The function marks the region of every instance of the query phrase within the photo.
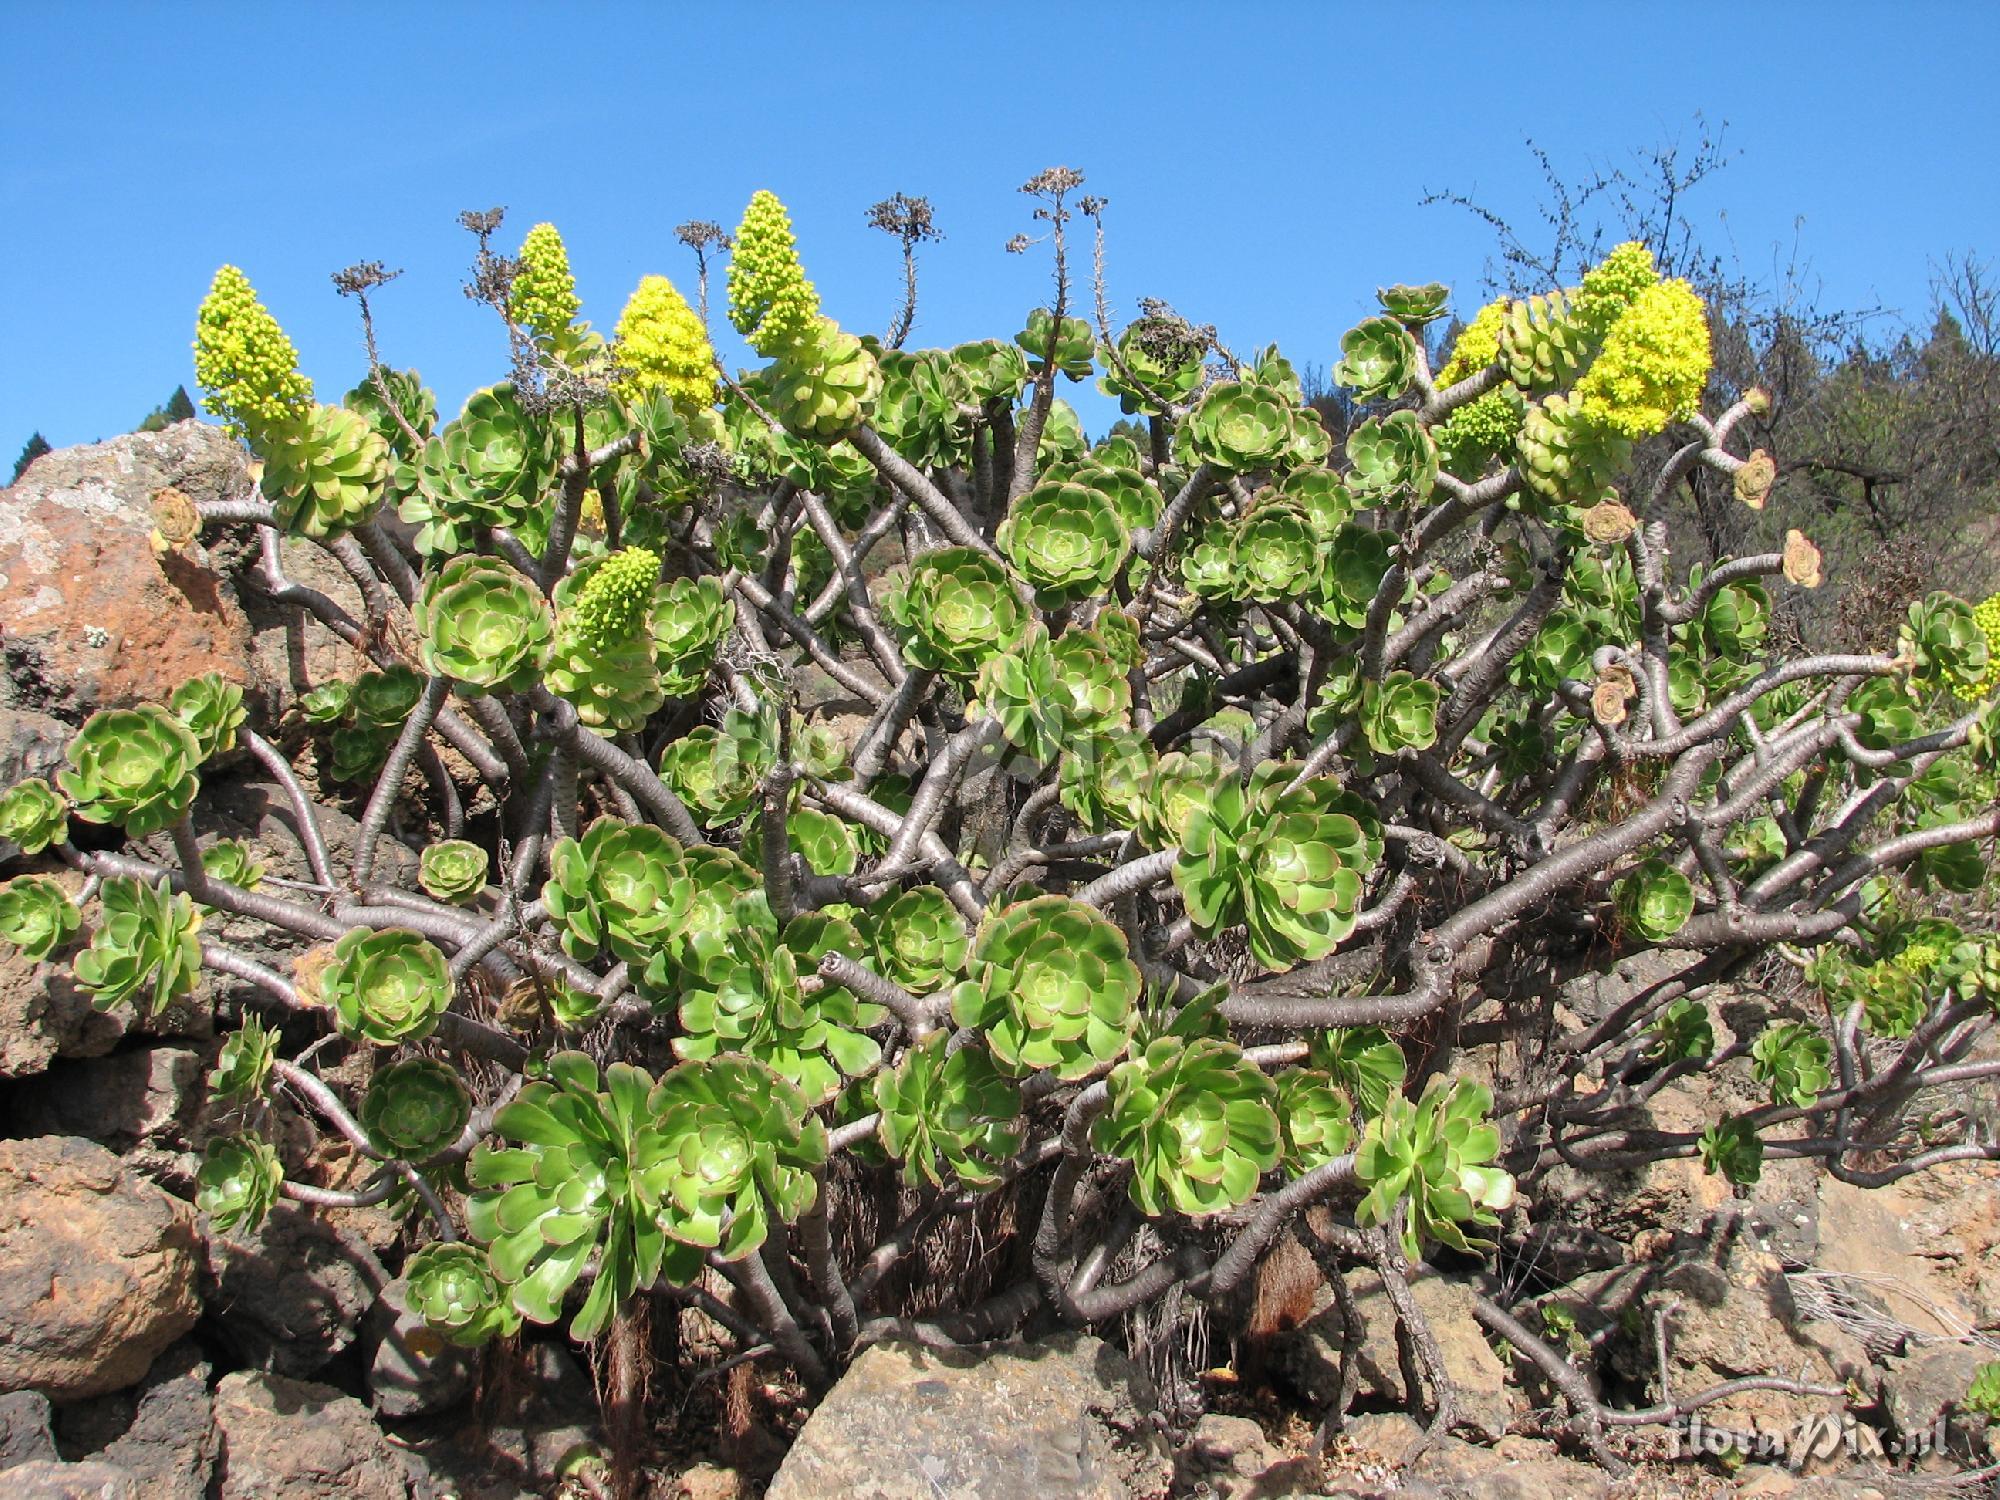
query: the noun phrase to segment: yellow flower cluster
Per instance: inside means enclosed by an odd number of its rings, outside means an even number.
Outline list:
[[[659,389],[682,415],[691,420],[715,403],[715,355],[699,317],[666,276],[645,276],[625,306],[617,325],[617,362],[630,372],[620,381],[619,394],[627,397]]]
[[[1635,441],[1663,430],[1669,422],[1690,415],[1698,405],[1711,365],[1709,332],[1702,303],[1686,281],[1676,280],[1645,287],[1612,325],[1600,353],[1574,389],[1579,411],[1588,419]]]
[[[203,408],[224,420],[233,435],[260,444],[261,435],[303,416],[312,406],[312,385],[299,371],[297,349],[258,298],[239,268],[227,264],[219,269],[199,309],[194,354],[196,376],[205,393]]]
[[[1578,322],[1593,337],[1602,337],[1643,292],[1658,284],[1659,278],[1651,251],[1642,242],[1632,241],[1616,246],[1601,263],[1586,272],[1581,286],[1571,301],[1571,309]]]
[[[728,271],[729,314],[731,321],[759,353],[771,356],[801,340],[811,328],[820,308],[816,290],[803,272],[787,212],[779,199],[767,190],[759,190],[752,198],[737,230]]]
[[[564,243],[554,225],[546,222],[534,225],[525,237],[519,255],[520,267],[514,281],[510,299],[510,311],[515,323],[537,337],[554,341],[567,332],[580,306]]]
[[[659,576],[660,560],[657,554],[644,548],[628,548],[608,556],[588,578],[575,605],[573,624],[578,636],[594,650],[604,651],[633,640],[646,625]]]
[[[1509,301],[1504,297],[1484,307],[1460,334],[1446,362],[1436,374],[1436,384],[1441,387],[1456,383],[1492,363],[1499,353],[1500,330],[1507,316]]]

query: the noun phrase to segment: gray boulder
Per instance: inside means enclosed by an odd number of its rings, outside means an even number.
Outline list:
[[[213,1406],[219,1454],[213,1493],[220,1500],[417,1500],[429,1490],[418,1469],[381,1433],[362,1404],[331,1387],[258,1372],[238,1372],[224,1377],[216,1391]]]
[[[865,1350],[806,1423],[767,1492],[767,1500],[816,1500],[833,1494],[859,1500],[934,1500],[941,1494],[972,1500],[1119,1500],[1163,1491],[1173,1467],[1149,1417],[1155,1396],[1143,1373],[1112,1347],[1090,1336],[1066,1334],[1035,1344],[978,1351],[940,1351],[913,1344],[883,1343]]]

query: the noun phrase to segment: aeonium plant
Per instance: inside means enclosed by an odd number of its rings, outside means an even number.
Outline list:
[[[1993,606],[1927,594],[1890,639],[1799,646],[1790,613],[1825,570],[1775,463],[1745,440],[1763,393],[1712,390],[1707,315],[1641,244],[1619,246],[1571,286],[1467,308],[1433,282],[1394,285],[1352,330],[1319,329],[1352,418],[1335,446],[1286,355],[1150,305],[1122,331],[1099,323],[1065,238],[1107,209],[1062,167],[1025,185],[1063,279],[1019,331],[929,351],[843,327],[779,199],[760,192],[736,229],[684,224],[695,266],[588,320],[553,225],[506,254],[497,214],[466,215],[492,331],[493,382],[445,412],[413,373],[375,364],[338,403],[319,402],[273,312],[227,267],[198,316],[196,365],[206,405],[260,467],[252,498],[196,505],[174,533],[234,534],[261,587],[319,618],[352,656],[282,715],[218,678],[86,719],[53,770],[0,791],[0,937],[111,1007],[214,1006],[222,1031],[210,1086],[229,1133],[209,1144],[193,1191],[218,1227],[250,1227],[281,1197],[407,1214],[410,1303],[442,1338],[470,1346],[544,1325],[634,1348],[653,1304],[726,1311],[736,1359],[770,1352],[822,1389],[885,1317],[920,1306],[929,1336],[981,1342],[1029,1324],[1221,1317],[1281,1236],[1302,1234],[1335,1273],[1364,1263],[1401,1293],[1416,1259],[1457,1280],[1493,1249],[1526,1259],[1556,1170],[1592,1175],[1682,1156],[1747,1189],[1772,1150],[1820,1157],[1855,1181],[1996,1156],[1974,1122],[1914,1123],[1996,1023],[2000,946],[1977,920],[2000,763]],[[1024,1241],[989,1298],[912,1280],[934,1234],[975,1229]],[[1631,1132],[1620,1100],[1732,1068],[1748,1105],[1681,1132]],[[1617,1009],[1519,1004],[1521,974],[1602,977],[1643,956],[1654,987]],[[289,804],[288,835],[218,838],[216,792],[251,768]],[[1775,1014],[1769,995],[1731,991],[1732,1047],[1717,1043],[1717,987],[1761,961],[1794,965],[1823,1003]],[[1718,559],[1684,546],[1678,495],[1735,507],[1760,550]],[[360,617],[282,572],[295,544],[326,548],[362,598]],[[762,366],[719,368],[701,290],[726,253],[727,314]],[[354,1146],[357,1177],[281,1152],[298,1111]],[[1130,419],[1094,443],[1058,388],[1094,376]],[[1420,330],[1453,313],[1467,322],[1436,370]],[[634,1410],[643,1381],[619,1359],[614,1409]],[[370,262],[337,278],[364,303],[383,276]],[[1545,1369],[1527,1323],[1488,1325]],[[878,205],[913,247],[929,214]],[[334,1036],[373,1065],[328,1072]],[[1391,1296],[1422,1352],[1422,1309]]]

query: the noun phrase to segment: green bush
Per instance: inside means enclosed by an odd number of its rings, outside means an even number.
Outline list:
[[[253,1226],[279,1195],[385,1204],[408,1221],[410,1300],[443,1339],[476,1345],[535,1322],[591,1339],[650,1301],[730,1293],[731,1329],[819,1386],[849,1360],[938,1217],[999,1192],[993,1301],[969,1310],[958,1284],[918,1288],[927,1338],[1220,1309],[1301,1211],[1330,1217],[1322,1253],[1397,1277],[1406,1257],[1458,1278],[1495,1244],[1527,1265],[1553,1171],[1595,1174],[1678,1156],[1748,1185],[1770,1145],[1872,1173],[1930,1164],[1908,1114],[1997,1017],[2000,948],[1976,919],[1997,800],[1990,609],[1934,594],[1911,609],[1899,641],[1811,656],[1787,628],[1804,550],[1689,567],[1648,497],[1698,466],[1753,505],[1781,503],[1738,435],[1761,393],[1696,406],[1711,360],[1698,300],[1625,245],[1571,287],[1478,310],[1433,376],[1421,338],[1457,305],[1439,284],[1398,285],[1336,343],[1347,421],[1338,451],[1283,352],[1236,361],[1216,333],[1155,306],[1113,335],[1070,281],[1015,334],[913,352],[841,328],[776,197],[758,194],[733,241],[726,301],[763,368],[714,372],[701,312],[650,278],[609,340],[589,328],[554,227],[537,225],[519,264],[491,252],[492,216],[475,215],[496,378],[446,424],[415,375],[383,367],[339,407],[318,406],[275,319],[231,270],[201,309],[197,365],[209,405],[262,463],[261,500],[200,517],[211,532],[264,523],[370,569],[367,628],[303,595],[358,651],[269,743],[325,742],[287,797],[301,833],[343,810],[361,834],[303,843],[313,876],[217,842],[194,871],[204,775],[244,737],[248,700],[218,678],[86,721],[54,776],[0,792],[0,831],[28,866],[0,891],[0,933],[73,972],[98,1004],[157,1009],[208,992],[228,1023],[210,1088],[242,1131],[209,1144],[195,1192],[220,1227]],[[1682,1132],[1634,1129],[1628,1104],[1671,1079],[1727,1068],[1769,1096]],[[1826,1000],[1825,1026],[1748,990],[1716,1010],[1716,985],[1755,962],[1791,963]],[[354,1184],[276,1155],[301,1109],[371,1161]],[[1050,238],[1107,212],[1060,168],[1027,185]],[[1094,446],[1056,388],[1096,373],[1134,421]],[[1666,977],[1617,1008],[1556,999],[1643,956]],[[320,1071],[328,1032],[374,1049],[373,1082]],[[1944,1121],[1946,1156],[1993,1155],[1976,1122]],[[93,882],[78,908],[45,873],[59,859]]]

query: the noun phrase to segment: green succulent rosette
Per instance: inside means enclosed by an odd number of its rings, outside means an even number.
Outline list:
[[[1415,413],[1406,410],[1363,422],[1348,435],[1346,446],[1350,467],[1344,481],[1360,505],[1379,506],[1406,499],[1422,504],[1434,487],[1439,457],[1434,441]]]
[[[1394,317],[1370,316],[1341,336],[1342,357],[1332,373],[1334,383],[1352,392],[1358,400],[1392,400],[1402,395],[1415,379],[1417,348],[1409,331]]]
[[[1660,942],[1674,936],[1692,915],[1695,902],[1693,886],[1689,878],[1664,860],[1655,858],[1647,860],[1617,882],[1614,893],[1620,919],[1628,929],[1650,942]]]
[[[255,1231],[278,1200],[284,1172],[274,1148],[260,1136],[249,1134],[215,1137],[208,1143],[196,1176],[195,1207],[208,1216],[215,1232]]]
[[[856,908],[836,906],[796,915],[779,933],[778,940],[793,955],[801,976],[816,971],[820,959],[829,953],[852,955],[866,952],[868,945],[853,917],[860,915]]]
[[[193,992],[199,977],[202,952],[197,934],[203,919],[192,901],[163,884],[156,885],[125,877],[115,877],[105,880],[100,892],[100,919],[90,945],[72,960],[72,970],[80,986],[92,994],[94,1007],[103,1011],[129,998],[149,1015],[158,1016],[176,1000]]]
[[[1352,1150],[1355,1140],[1352,1103],[1330,1070],[1294,1067],[1280,1072],[1274,1080],[1277,1092],[1277,1116],[1282,1132],[1282,1163],[1287,1172],[1300,1176]]]
[[[1189,592],[1205,600],[1226,601],[1241,598],[1241,592],[1235,568],[1235,530],[1225,521],[1217,519],[1206,523],[1194,533],[1191,542],[1180,554],[1179,563],[1182,582]]]
[[[81,914],[62,886],[49,876],[22,876],[0,884],[0,940],[13,945],[27,957],[39,961],[47,958],[68,943],[80,926]]]
[[[268,1081],[280,1039],[278,1034],[266,1028],[254,1014],[246,1012],[238,1028],[226,1038],[218,1053],[216,1066],[209,1072],[207,1081],[212,1100],[219,1104],[243,1105],[261,1097]]]
[[[1230,573],[1236,589],[1244,598],[1266,603],[1301,597],[1314,589],[1323,566],[1321,544],[1305,511],[1278,497],[1257,505],[1237,526],[1233,540]]]
[[[1130,553],[1131,538],[1125,523],[1109,497],[1100,489],[1077,483],[1041,483],[1017,498],[996,531],[995,542],[1046,604],[1106,592]]]
[[[424,443],[436,430],[438,410],[435,393],[424,385],[418,372],[378,367],[342,397],[341,405],[363,417],[389,448],[396,463],[395,488],[406,491],[415,481],[410,467]],[[410,433],[415,434],[415,449],[410,444]]]
[[[1288,474],[1269,492],[1272,499],[1282,501],[1304,513],[1315,537],[1322,544],[1330,541],[1342,525],[1351,519],[1361,502],[1341,476],[1323,468],[1301,468]]]
[[[1809,1108],[1832,1080],[1829,1043],[1809,1027],[1793,1022],[1760,1033],[1751,1050],[1752,1076],[1769,1087],[1774,1104]]]
[[[1202,379],[1205,346],[1169,320],[1142,318],[1126,326],[1115,342],[1116,360],[1107,359],[1107,368],[1098,385],[1103,393],[1117,398],[1125,415],[1165,415],[1161,402],[1170,405],[1183,401],[1195,391]]]
[[[1136,467],[1127,465],[1111,466],[1092,460],[1075,465],[1064,477],[1065,481],[1095,490],[1106,499],[1128,532],[1133,533],[1156,525],[1166,504],[1159,488]],[[1055,474],[1044,474],[1044,480],[1055,478]]]
[[[1888,677],[1876,677],[1863,682],[1848,699],[1846,711],[1860,717],[1853,730],[1856,741],[1867,750],[1884,751],[1913,739],[1921,732],[1921,719],[1899,683]]]
[[[1211,463],[1236,474],[1282,465],[1289,459],[1295,438],[1294,424],[1297,408],[1278,391],[1257,382],[1225,381],[1211,387],[1181,425],[1177,435],[1191,461]]]
[[[1109,1103],[1093,1129],[1096,1148],[1132,1164],[1129,1192],[1133,1203],[1150,1217],[1172,1210],[1193,1218],[1244,1205],[1255,1195],[1261,1174],[1276,1164],[1281,1150],[1277,1087],[1230,1041],[1210,1036],[1183,1037],[1169,1033],[1111,1070],[1108,1081]]]
[[[874,429],[906,460],[924,470],[951,466],[961,460],[965,433],[959,405],[966,395],[950,357],[940,350],[921,351],[877,350],[883,381],[873,420]]]
[[[1442,691],[1434,681],[1418,678],[1406,671],[1396,670],[1381,679],[1364,679],[1361,686],[1361,722],[1368,745],[1378,754],[1392,755],[1406,749],[1425,750],[1437,741],[1437,715]]]
[[[18,783],[0,795],[0,839],[12,840],[24,854],[31,855],[68,841],[68,804],[49,782],[35,777]]]
[[[364,672],[354,681],[349,706],[355,724],[376,730],[399,731],[416,708],[424,688],[424,676],[412,668],[395,665],[380,671]]]
[[[683,850],[690,901],[679,934],[665,942],[646,962],[639,988],[653,1004],[678,1003],[679,993],[689,985],[720,978],[728,966],[740,960],[738,922],[743,918],[775,929],[757,872],[737,854],[725,848],[701,844]],[[760,898],[746,904],[744,897]]]
[[[966,980],[952,992],[955,1023],[982,1031],[999,1067],[1013,1075],[1048,1069],[1066,1081],[1082,1077],[1125,1053],[1137,1024],[1142,981],[1121,929],[1093,908],[1064,896],[1042,896],[1019,902],[987,917],[973,941]]]
[[[728,1057],[679,1065],[663,1078],[650,1101],[667,1151],[645,1174],[647,1190],[658,1196],[657,1223],[670,1239],[664,1269],[670,1280],[685,1286],[700,1274],[706,1253],[731,1261],[755,1252],[768,1234],[771,1209],[786,1223],[794,1222],[814,1204],[829,1149],[823,1123],[810,1113],[805,1097],[786,1080],[752,1059]]]
[[[370,780],[383,765],[395,740],[394,733],[352,724],[337,727],[329,741],[330,756],[327,773],[334,781],[353,784]]]
[[[766,406],[788,431],[798,436],[822,441],[844,438],[869,417],[882,388],[882,375],[876,359],[859,338],[844,332],[832,318],[815,317],[802,338],[776,349],[777,359],[766,373]]]
[[[1148,824],[1149,795],[1160,760],[1148,736],[1121,729],[1092,734],[1067,746],[1059,761],[1059,800],[1091,833],[1141,829]]]
[[[637,1067],[615,1062],[603,1071],[583,1053],[565,1051],[548,1058],[545,1077],[529,1083],[495,1116],[493,1130],[508,1146],[477,1145],[467,1163],[466,1225],[471,1238],[487,1246],[487,1263],[515,1313],[541,1325],[560,1319],[565,1297],[594,1256],[599,1272],[569,1330],[579,1340],[596,1336],[627,1297],[659,1277],[669,1245],[660,1223],[661,1194],[655,1182],[673,1150],[660,1128],[652,1075]]]
[[[1326,617],[1335,624],[1357,630],[1364,627],[1370,607],[1393,564],[1394,537],[1390,532],[1347,522],[1336,530],[1328,549],[1323,607]]]
[[[1763,1142],[1752,1119],[1746,1115],[1727,1117],[1705,1128],[1697,1143],[1697,1150],[1708,1173],[1721,1175],[1735,1185],[1754,1186],[1760,1180],[1763,1158]]]
[[[318,685],[301,695],[297,701],[297,709],[305,722],[317,724],[336,724],[342,721],[350,711],[353,694],[353,684],[345,680],[336,679]]]
[[[67,765],[57,771],[57,780],[70,799],[76,815],[90,822],[121,825],[129,836],[137,839],[170,826],[186,812],[199,788],[200,745],[178,716],[157,704],[142,704],[130,709],[103,709],[92,714],[71,740],[65,752]]]
[[[1498,358],[1511,382],[1526,393],[1545,392],[1570,384],[1595,351],[1602,330],[1578,316],[1572,300],[1576,294],[1559,290],[1508,302],[1498,328]]]
[[[422,850],[419,858],[418,881],[422,889],[435,900],[454,905],[465,905],[476,899],[485,890],[490,861],[484,847],[462,839],[434,841]]]
[[[873,1099],[881,1120],[876,1135],[889,1155],[902,1163],[902,1177],[908,1186],[989,1188],[1002,1181],[1004,1165],[1019,1151],[1026,1136],[1019,1085],[998,1071],[985,1048],[971,1044],[952,1051],[948,1034],[940,1030],[907,1048],[894,1070],[883,1070],[873,1078]]]
[[[1632,441],[1593,422],[1558,393],[1529,405],[1515,438],[1515,462],[1530,493],[1556,505],[1587,506],[1598,502],[1631,456]]]
[[[304,416],[269,429],[262,436],[258,447],[265,464],[261,488],[271,502],[275,524],[288,534],[328,542],[371,520],[382,505],[391,470],[390,448],[365,417],[344,407],[314,404]]]
[[[742,1053],[757,1059],[794,1084],[814,1107],[829,1102],[839,1091],[842,1078],[859,1076],[873,1069],[881,1059],[880,1044],[863,1033],[882,1019],[882,1007],[859,1002],[843,988],[823,989],[809,999],[800,983],[796,957],[767,927],[739,920],[733,947],[737,959],[718,963],[700,985],[683,990],[678,1014],[683,1033],[673,1041],[677,1057],[701,1061],[723,1053]],[[760,895],[739,900],[739,906],[763,903]]]
[[[369,930],[356,927],[334,942],[331,959],[317,977],[320,996],[333,1013],[335,1028],[343,1036],[381,1046],[392,1046],[429,1036],[451,1000],[452,986],[445,954],[420,934],[404,929]]]
[[[497,691],[522,691],[540,681],[554,633],[554,623],[547,601],[530,581],[500,559],[468,554],[450,559],[427,577],[411,612],[421,639],[419,648],[426,671],[451,678],[461,691],[474,696]]]
[[[1377,290],[1377,299],[1386,314],[1408,328],[1419,328],[1443,316],[1447,307],[1449,288],[1443,283],[1433,282],[1413,285],[1401,283]]]
[[[1088,378],[1094,368],[1095,338],[1089,322],[1082,318],[1065,316],[1058,321],[1048,307],[1037,307],[1028,314],[1025,327],[1015,337],[1014,343],[1027,354],[1027,371],[1038,376],[1049,363],[1072,382]]]
[[[1391,1095],[1401,1091],[1407,1072],[1407,1061],[1399,1044],[1381,1026],[1339,1027],[1321,1032],[1310,1042],[1309,1067],[1325,1072],[1355,1103],[1364,1117],[1381,1113]]]
[[[550,876],[542,888],[542,899],[560,930],[562,945],[572,957],[587,960],[606,948],[630,964],[643,965],[685,928],[696,893],[686,853],[678,842],[652,824],[630,824],[609,816],[594,821],[579,839],[561,838],[550,850]]]
[[[1978,1366],[1968,1384],[1962,1400],[1957,1403],[1960,1410],[1982,1416],[1993,1422],[2000,1422],[2000,1361],[1988,1361]]]
[[[971,942],[961,914],[942,890],[934,886],[918,886],[897,895],[873,911],[870,930],[874,960],[879,971],[893,983],[918,995],[933,994],[960,978]]]
[[[391,1064],[372,1075],[357,1116],[371,1143],[385,1155],[420,1163],[435,1157],[457,1141],[471,1119],[472,1099],[456,1071],[443,1062],[415,1056]]]
[[[177,687],[170,696],[168,704],[195,737],[200,758],[203,762],[235,748],[239,730],[247,718],[241,686],[212,672],[197,675]]]
[[[667,784],[711,829],[733,821],[748,812],[757,798],[763,780],[777,761],[773,728],[768,716],[730,708],[719,725],[699,725],[661,750],[659,771]]]
[[[1206,806],[1212,789],[1235,776],[1235,769],[1215,753],[1203,750],[1169,752],[1159,757],[1148,789],[1145,828],[1151,846],[1163,848],[1182,845],[1195,814]]]
[[[813,874],[825,876],[847,875],[854,872],[860,861],[860,844],[853,827],[838,817],[807,807],[799,807],[792,810],[786,820],[788,848],[795,849]],[[743,850],[756,855],[761,849],[763,821],[761,808],[754,808],[744,827]]]
[[[996,339],[961,343],[948,352],[955,380],[971,402],[982,406],[992,403],[1011,405],[1018,397],[1030,374],[1028,362],[1020,348]]]
[[[479,1347],[498,1337],[509,1337],[519,1330],[522,1318],[507,1299],[506,1289],[493,1273],[485,1252],[473,1245],[456,1241],[428,1244],[414,1253],[404,1267],[408,1305],[423,1318],[427,1327],[458,1347]]]
[[[1910,605],[1905,623],[1899,629],[1899,652],[1910,663],[1913,679],[1925,685],[1949,687],[1956,693],[1963,689],[1977,690],[1985,681],[1991,661],[1986,634],[1967,601],[1946,593],[1936,592]]]
[[[262,881],[265,866],[254,857],[250,844],[240,839],[219,839],[202,851],[201,860],[204,871],[212,879],[249,891],[257,889]]]
[[[427,557],[453,556],[471,551],[475,539],[486,529],[505,526],[534,548],[544,543],[550,506],[542,496],[556,472],[556,454],[547,436],[524,409],[512,384],[505,383],[473,392],[457,417],[429,439],[416,459],[414,484],[398,505],[401,519],[417,527],[414,546]]]
[[[1380,826],[1368,805],[1327,778],[1311,780],[1293,791],[1283,791],[1280,777],[1250,792],[1225,779],[1189,819],[1173,875],[1197,930],[1207,933],[1245,923],[1252,955],[1269,969],[1281,970],[1329,955],[1353,930],[1365,878],[1379,861],[1383,847]]]
[[[1030,615],[1001,561],[972,547],[951,547],[928,553],[913,563],[902,588],[884,599],[884,613],[904,633],[903,652],[910,665],[971,679],[989,656],[1011,649],[1026,629]]]
[[[1659,1014],[1649,1028],[1652,1038],[1648,1051],[1653,1058],[1666,1062],[1704,1058],[1713,1054],[1716,1040],[1712,1022],[1705,1006],[1694,1000],[1681,999],[1675,1001]]]
[[[1356,1153],[1356,1173],[1367,1189],[1355,1212],[1356,1222],[1365,1227],[1391,1224],[1397,1203],[1408,1200],[1401,1241],[1408,1259],[1417,1260],[1422,1241],[1433,1240],[1463,1252],[1476,1248],[1465,1228],[1497,1225],[1496,1211],[1509,1207],[1515,1194],[1512,1176],[1491,1164],[1501,1148],[1499,1130],[1490,1123],[1491,1094],[1484,1086],[1462,1078],[1446,1087],[1444,1079],[1434,1078],[1419,1102],[1398,1093],[1390,1095],[1383,1110],[1369,1120]]]
[[[1037,620],[1012,651],[987,659],[974,687],[981,710],[997,719],[1011,742],[1043,765],[1057,759],[1066,747],[1122,727],[1130,716],[1131,690],[1125,671],[1092,633],[1072,630],[1051,644],[1046,629]]]
[[[657,591],[651,618],[652,641],[663,692],[669,697],[690,697],[700,692],[735,621],[735,605],[716,578],[706,577],[695,579],[675,579]]]
[[[667,699],[651,628],[658,592],[658,555],[641,548],[628,548],[618,553],[591,558],[578,565],[555,589],[556,627],[545,676],[548,689],[572,703],[584,725],[608,734],[637,732]]]

